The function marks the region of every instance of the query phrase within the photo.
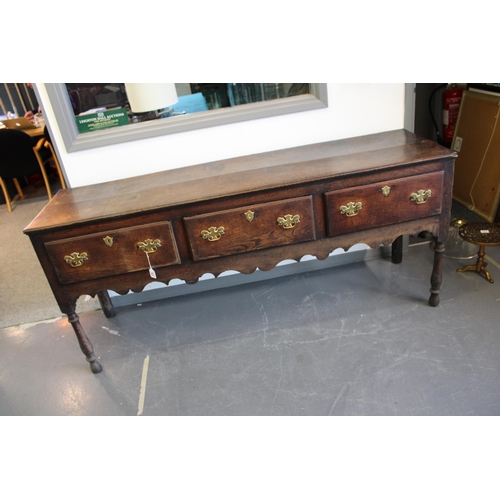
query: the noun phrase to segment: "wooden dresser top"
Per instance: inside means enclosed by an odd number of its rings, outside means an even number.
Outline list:
[[[450,157],[454,157],[455,153],[430,141],[403,130],[398,130],[365,136],[298,147],[219,161],[72,189],[60,190],[39,214],[25,229],[25,233],[33,233],[63,226],[107,219],[181,205],[309,182],[365,171]]]

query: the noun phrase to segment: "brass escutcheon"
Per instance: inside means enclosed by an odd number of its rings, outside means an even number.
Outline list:
[[[384,187],[380,188],[380,190],[385,197],[388,197],[390,193],[391,189],[392,188],[386,185]]]
[[[348,217],[356,216],[362,208],[362,202],[350,202],[346,205],[344,205],[340,206],[340,213],[347,216]]]
[[[296,224],[300,223],[300,217],[301,216],[297,215],[292,216],[291,214],[288,214],[283,217],[278,217],[277,220],[278,225],[282,226],[285,229],[290,229],[294,228]]]
[[[113,245],[113,237],[107,236],[103,238],[104,243],[109,247],[112,247]]]
[[[225,233],[224,227],[220,226],[219,229],[213,226],[209,228],[207,229],[209,230],[202,230],[201,232],[201,236],[211,242],[219,240]]]
[[[252,222],[254,219],[255,212],[248,210],[249,211],[245,212],[245,216],[248,222]]]
[[[147,239],[143,242],[138,242],[137,244],[137,248],[147,253],[152,253],[156,251],[161,245],[161,241],[158,239],[153,240],[151,239]]]
[[[72,254],[68,256],[68,255],[64,257],[65,262],[72,266],[73,267],[78,267],[82,266],[83,262],[87,260],[88,260],[88,254],[85,252],[80,253],[76,252],[73,252]]]
[[[427,190],[420,190],[416,193],[411,193],[410,198],[410,200],[418,204],[422,204],[426,202],[429,197],[430,199],[431,195],[431,190],[429,189]]]

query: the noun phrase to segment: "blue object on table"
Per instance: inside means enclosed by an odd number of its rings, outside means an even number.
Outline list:
[[[205,98],[201,92],[195,94],[180,96],[177,103],[173,105],[174,113],[180,113],[184,112],[188,114],[209,110],[208,106],[206,102]]]

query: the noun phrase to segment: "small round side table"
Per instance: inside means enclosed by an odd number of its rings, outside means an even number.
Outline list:
[[[459,232],[460,237],[468,242],[479,246],[478,259],[475,265],[469,265],[457,270],[458,272],[475,271],[484,276],[490,283],[494,283],[494,281],[491,277],[489,272],[485,268],[488,262],[484,262],[485,250],[485,246],[493,246],[500,245],[500,226],[493,223],[483,222],[469,222],[460,227]]]

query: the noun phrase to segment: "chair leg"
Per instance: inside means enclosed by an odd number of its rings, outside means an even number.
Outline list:
[[[5,199],[8,211],[11,212],[12,212],[12,208],[10,198],[6,187],[4,182],[2,178],[0,176],[0,183]]]
[[[48,195],[49,200],[53,199],[52,198],[52,195],[48,178],[44,165],[44,163],[39,152],[41,147],[43,143],[43,139],[40,139],[40,140],[37,145],[33,148],[33,150],[38,161],[39,165],[44,181]]]
[[[49,181],[44,165],[40,165],[40,166],[42,174],[45,184],[49,200],[53,199],[52,198],[52,195],[50,187]]]
[[[17,178],[13,178],[13,182],[16,188],[18,194],[20,198],[23,198],[24,194],[18,181]]]
[[[67,189],[66,181],[65,180],[61,169],[58,161],[55,158],[55,163],[58,174],[61,184],[62,189]]]
[[[61,184],[62,189],[67,189],[67,186],[57,157],[54,149],[52,145],[49,141],[45,141],[45,147],[47,147],[50,149],[58,174]]]

